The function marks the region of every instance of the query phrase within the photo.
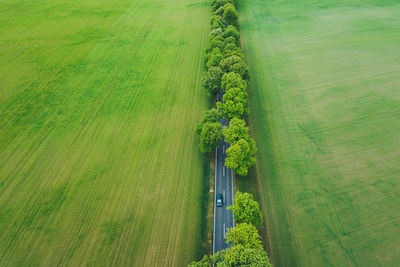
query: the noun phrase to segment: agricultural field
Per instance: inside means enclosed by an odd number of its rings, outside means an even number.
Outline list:
[[[324,0],[286,1],[242,0],[239,7],[242,41],[245,57],[251,72],[251,81],[249,90],[250,120],[259,150],[257,154],[257,167],[252,175],[258,175],[264,214],[266,218],[266,240],[274,266],[400,266],[400,64],[400,2],[392,0],[342,0],[338,1]],[[257,179],[248,177],[257,186]]]
[[[18,1],[4,0],[0,5],[0,239],[0,266],[182,266],[202,255],[201,242],[202,235],[204,180],[206,160],[199,151],[194,129],[208,101],[201,83],[203,49],[209,32],[208,22],[210,13],[207,3],[182,0],[151,1],[141,0],[95,1],[91,0],[75,1],[58,0]]]

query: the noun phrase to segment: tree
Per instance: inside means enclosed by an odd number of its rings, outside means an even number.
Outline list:
[[[217,102],[217,106],[219,110],[220,109],[225,118],[230,119],[235,118],[239,118],[243,116],[243,115],[247,113],[247,109],[245,105],[241,102],[237,102],[233,100],[229,100],[222,103],[223,102]]]
[[[232,43],[228,43],[230,42],[226,43],[225,44],[224,48],[224,52],[227,51],[236,51],[240,52],[240,49],[236,44]]]
[[[240,56],[233,55],[224,59],[220,61],[220,67],[222,71],[228,73],[228,72],[232,72],[236,73],[240,75],[242,79],[248,81],[249,79],[249,74],[248,67]],[[225,45],[224,49],[224,53],[227,46],[228,45]]]
[[[226,43],[225,47],[224,48],[223,53],[225,58],[228,58],[232,56],[242,57],[241,51],[239,47],[236,44],[232,43]]]
[[[222,127],[220,122],[212,122],[214,123],[207,122],[202,125],[202,127],[200,135],[200,151],[204,153],[207,152],[211,152],[217,147],[223,136],[222,133]]]
[[[243,80],[249,81],[250,77],[248,68],[244,61],[243,60],[241,61],[236,63],[230,66],[229,72],[230,71],[235,73],[240,74]]]
[[[232,118],[234,119],[230,120],[229,125],[228,127],[224,128],[223,132],[225,139],[225,141],[231,144],[235,143],[241,139],[245,139],[246,140],[250,139],[249,130],[250,129],[246,126],[246,122],[244,120],[237,118]]]
[[[225,5],[224,4],[224,8],[223,17],[224,21],[231,25],[236,26],[234,27],[238,28],[238,14],[236,10],[234,5],[230,3],[229,3]]]
[[[200,134],[202,130],[202,128],[205,123],[212,123],[219,122],[220,118],[221,120],[221,115],[219,111],[216,109],[212,108],[203,112],[202,122],[200,124],[196,125],[196,130],[197,134]]]
[[[210,35],[206,46],[204,50],[205,50],[205,52],[206,56],[211,53],[215,48],[219,48],[222,51],[224,49],[225,45],[223,37],[220,35]]]
[[[233,206],[229,206],[228,209],[233,210],[233,213],[235,221],[240,224],[245,223],[251,224],[257,227],[262,226],[263,222],[263,218],[259,206],[257,202],[253,200],[253,196],[249,193],[245,193],[237,192],[235,195],[234,202]]]
[[[222,28],[220,29],[225,28],[225,24],[222,18],[220,17],[222,16],[215,15],[211,17],[210,22],[211,29]]]
[[[254,165],[256,161],[253,155],[256,151],[255,144],[254,140],[250,139],[248,141],[244,139],[240,139],[240,140],[229,147],[226,151],[227,157],[225,161],[225,166],[235,171],[238,175],[243,176],[247,175],[248,171],[248,168]]]
[[[207,91],[210,95],[214,95],[218,94],[221,90],[221,80],[223,73],[219,67],[210,67],[207,72],[202,78],[202,82]]]
[[[222,36],[222,30],[219,26],[218,28],[212,29],[209,35],[213,37],[214,38],[218,36]],[[224,44],[226,44],[225,41],[224,39]],[[225,47],[224,48],[225,50]]]
[[[220,63],[220,67],[223,72],[227,73],[231,72],[230,71],[231,66],[235,64],[243,61],[244,60],[240,57],[236,56],[230,56],[230,57],[223,59]]]
[[[202,259],[201,260],[197,262],[193,262],[188,265],[188,267],[211,267],[211,261],[210,257],[207,256],[209,255],[204,255]]]
[[[224,58],[223,57],[221,50],[217,47],[213,49],[208,58],[207,65],[206,63],[207,68],[215,67],[219,65],[220,61]]]
[[[225,58],[232,56],[234,56],[243,57],[243,56],[240,50],[224,50],[224,53],[223,54]]]
[[[224,41],[225,45],[229,43],[231,43],[237,45],[237,40],[233,37],[231,36],[224,39]]]
[[[214,265],[212,266],[221,267],[247,266],[256,267],[270,267],[271,265],[268,258],[267,254],[263,249],[259,247],[255,248],[247,248],[241,245],[235,245],[227,249],[221,251],[212,256],[212,258]]]
[[[217,102],[217,106],[219,110],[221,110],[222,113],[224,117],[230,120],[230,119],[235,118],[239,118],[248,113],[248,110],[246,106],[247,104],[247,93],[244,91],[238,88],[231,88],[224,94],[223,98],[223,102]]]
[[[223,34],[223,37],[226,38],[230,37],[234,37],[236,41],[234,42],[237,44],[239,44],[240,36],[240,34],[236,28],[232,25],[228,25],[228,26],[225,30]]]
[[[219,16],[222,16],[224,11],[224,6],[222,6],[218,8],[214,13],[215,14]]]
[[[238,175],[242,176],[247,175],[248,168],[255,164],[255,159],[253,155],[256,151],[255,141],[250,137],[248,128],[246,125],[245,121],[237,118],[233,118],[230,122],[229,126],[223,130],[223,134],[227,142],[231,144],[231,147],[228,148],[226,152],[227,153],[227,157],[225,161],[225,166],[235,171]]]
[[[238,74],[233,72],[228,72],[230,73],[226,73],[222,76],[221,83],[221,87],[223,91],[226,91],[232,88],[238,88],[242,90],[246,90],[247,84],[247,82],[241,78],[242,77]]]
[[[245,223],[240,223],[235,226],[235,227],[228,229],[226,236],[226,240],[227,242],[231,242],[235,245],[241,245],[247,248],[253,248],[262,247],[261,243],[261,239],[255,226],[251,224]]]
[[[214,11],[227,4],[229,2],[226,0],[212,0],[211,3],[212,8]]]

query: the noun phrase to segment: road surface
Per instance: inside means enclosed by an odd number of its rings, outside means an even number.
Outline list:
[[[225,240],[225,236],[227,229],[234,226],[234,222],[233,215],[232,211],[226,209],[228,206],[233,205],[233,175],[232,171],[224,166],[226,155],[226,150],[229,146],[225,141],[221,141],[219,146],[216,150],[216,164],[215,177],[214,212],[214,223],[213,250],[213,254],[221,250],[225,249],[229,247]],[[222,207],[216,207],[216,198],[217,194],[222,194],[224,202]],[[222,125],[226,126],[228,122],[224,120],[221,120]]]

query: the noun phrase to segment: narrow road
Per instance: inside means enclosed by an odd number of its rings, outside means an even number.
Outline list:
[[[215,182],[214,214],[214,225],[213,248],[213,254],[221,250],[225,249],[229,247],[225,240],[225,236],[227,229],[234,226],[234,222],[233,215],[232,211],[226,209],[228,206],[233,205],[233,175],[232,170],[227,168],[224,166],[226,155],[226,150],[229,146],[225,141],[221,141],[219,146],[216,150],[216,159]],[[223,207],[216,207],[216,197],[219,193],[223,195]],[[226,126],[228,122],[224,120],[221,120],[222,125]]]

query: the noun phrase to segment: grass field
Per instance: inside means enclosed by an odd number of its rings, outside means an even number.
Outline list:
[[[240,6],[242,43],[252,76],[249,94],[251,122],[259,149],[257,171],[260,180],[264,213],[267,221],[268,242],[273,263],[277,266],[400,266],[400,2],[391,0],[350,0],[332,1],[324,0],[286,1],[242,0]],[[252,178],[253,187],[258,184]]]
[[[203,181],[205,160],[200,154],[194,128],[207,104],[207,98],[200,84],[203,50],[208,33],[208,17],[210,13],[206,2],[186,0],[98,1],[91,0],[77,1],[56,0],[22,1],[4,0],[0,5],[0,227],[0,266],[182,266],[201,255]]]

